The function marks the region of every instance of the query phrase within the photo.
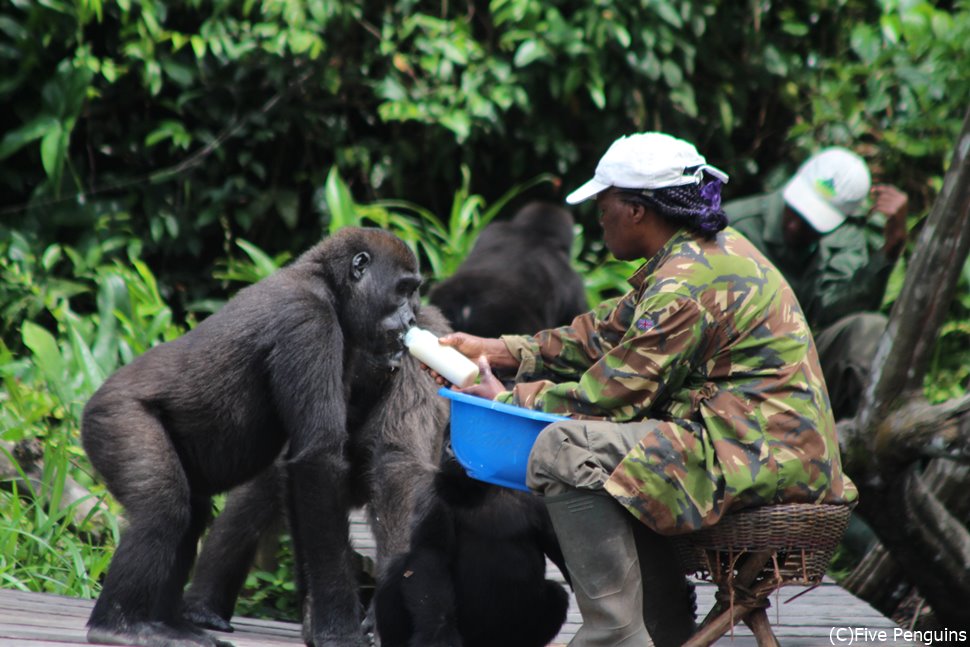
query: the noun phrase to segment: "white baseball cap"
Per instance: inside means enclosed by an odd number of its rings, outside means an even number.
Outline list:
[[[566,197],[566,203],[577,204],[590,198],[610,187],[629,189],[659,189],[699,183],[705,171],[724,182],[728,182],[728,174],[708,164],[692,144],[664,133],[646,132],[622,137],[614,141],[597,165],[594,177]]]
[[[806,160],[783,189],[783,200],[820,234],[830,233],[845,221],[846,217],[855,213],[869,193],[871,181],[867,164],[862,158],[845,148],[833,147],[822,150]]]

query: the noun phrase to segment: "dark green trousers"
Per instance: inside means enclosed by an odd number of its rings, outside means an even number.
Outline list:
[[[815,338],[821,365],[836,421],[854,416],[860,404],[864,390],[867,386],[878,342],[888,323],[887,317],[879,313],[860,313],[841,318],[818,333]]]

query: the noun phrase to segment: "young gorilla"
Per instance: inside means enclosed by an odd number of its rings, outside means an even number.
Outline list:
[[[365,366],[375,362],[390,369],[401,359],[403,332],[414,323],[412,298],[420,282],[415,257],[398,238],[377,229],[348,228],[326,239],[284,269],[238,293],[227,305],[182,337],[152,349],[115,373],[86,404],[82,424],[82,441],[87,454],[113,494],[125,506],[128,523],[88,623],[89,641],[114,644],[210,646],[224,644],[179,618],[181,593],[194,559],[197,542],[211,511],[210,496],[250,480],[271,465],[284,447],[291,524],[299,569],[310,600],[306,632],[317,647],[356,647],[362,643],[359,608],[350,564],[347,517],[351,482],[347,417],[353,391],[348,385],[348,367],[358,366],[357,351],[366,350]]]
[[[383,647],[471,647],[475,646],[540,647],[554,638],[565,619],[569,597],[559,584],[545,580],[546,555],[565,573],[564,562],[543,502],[530,494],[473,481],[453,459],[444,461],[426,505],[417,515],[409,554],[394,560],[379,584],[376,596],[376,620]],[[447,315],[455,329],[487,337],[514,332],[530,333],[568,323],[587,309],[582,278],[570,267],[569,256],[573,235],[570,212],[553,205],[533,203],[520,210],[511,222],[490,224],[479,237],[471,253],[454,275],[433,289],[429,299]]]
[[[532,495],[471,480],[453,458],[444,460],[434,482],[433,495],[419,514],[410,552],[393,560],[376,591],[376,619],[382,647],[543,647],[556,636],[566,617],[569,597],[561,585],[545,579],[545,559],[546,555],[566,574],[565,563],[543,503]]]
[[[357,362],[349,381],[355,386],[351,391],[348,419],[350,470],[348,492],[353,508],[368,504],[370,526],[376,540],[378,572],[384,568],[389,557],[408,550],[411,514],[421,493],[426,492],[436,470],[448,422],[448,401],[437,395],[437,386],[426,377],[416,359],[405,355],[397,372],[375,371],[366,362]],[[199,626],[224,631],[234,630],[229,622],[263,534],[280,530],[282,520],[280,501],[285,490],[285,466],[278,462],[254,479],[232,490],[222,511],[207,534],[185,601],[183,616]],[[416,309],[417,325],[441,336],[452,331],[436,307],[427,306]],[[342,544],[332,549],[345,550]]]
[[[573,240],[573,219],[568,211],[552,204],[536,202],[524,206],[509,222],[493,222],[483,230],[470,253],[454,275],[438,284],[429,294],[430,302],[440,308],[455,330],[481,336],[493,336],[501,334],[530,334],[552,327],[569,323],[574,317],[588,310],[583,280],[570,266],[570,251]]]

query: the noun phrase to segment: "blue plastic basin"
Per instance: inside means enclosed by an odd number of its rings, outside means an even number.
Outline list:
[[[526,473],[529,454],[540,431],[553,421],[567,419],[559,415],[535,411],[457,392],[441,387],[439,394],[451,400],[451,443],[458,461],[472,478],[501,486],[529,491],[526,485]]]

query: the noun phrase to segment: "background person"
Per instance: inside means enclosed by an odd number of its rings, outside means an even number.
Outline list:
[[[908,197],[895,186],[882,184],[871,187],[870,173],[864,159],[844,148],[826,148],[807,159],[782,190],[726,203],[724,207],[732,226],[747,237],[783,274],[792,287],[813,330],[835,417],[839,419],[855,415],[877,346],[888,319],[879,312],[888,278],[905,244]],[[873,203],[868,215],[860,213],[870,195]]]
[[[720,205],[720,188],[727,175],[708,164],[690,143],[659,133],[642,133],[616,140],[599,162],[594,178],[566,198],[571,204],[596,197],[606,247],[620,260],[647,259],[630,279],[631,291],[576,318],[570,325],[525,336],[488,339],[457,333],[441,340],[471,357],[481,357],[482,382],[464,392],[529,408],[569,415],[571,419],[549,425],[539,436],[529,459],[528,486],[544,496],[566,559],[584,624],[570,645],[577,647],[608,645],[681,644],[695,628],[684,579],[663,535],[687,532],[715,524],[731,508],[782,502],[845,503],[855,498],[854,486],[842,473],[835,428],[810,331],[792,291],[779,272],[747,240],[729,228]],[[489,367],[517,370],[515,386],[507,392]]]

